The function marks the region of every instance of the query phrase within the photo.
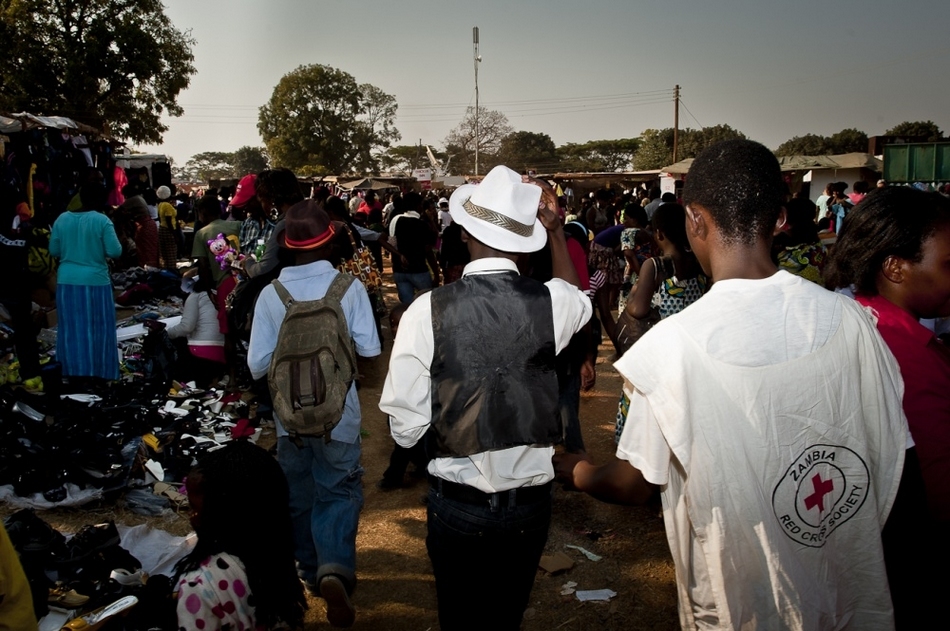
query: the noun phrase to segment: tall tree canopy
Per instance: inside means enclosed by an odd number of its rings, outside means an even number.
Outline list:
[[[178,117],[184,112],[177,102],[180,92],[187,87],[194,72],[191,32],[178,30],[165,14],[161,0],[0,0],[0,39],[3,43],[3,62],[0,66],[0,109],[50,115],[64,115],[83,123],[104,129],[113,136],[136,142],[160,143],[167,128],[161,121],[162,112]]]
[[[315,174],[338,174],[352,171],[373,172],[378,170],[378,152],[384,150],[401,136],[394,126],[396,111],[395,98],[370,84],[359,85],[350,73],[323,65],[299,66],[281,78],[267,104],[260,108],[258,127],[274,165]]]
[[[244,146],[233,152],[202,152],[191,157],[184,166],[175,170],[177,177],[190,180],[203,181],[214,179],[240,178],[247,174],[258,173],[268,168],[268,161],[266,153],[259,147]]]
[[[613,140],[594,140],[582,144],[574,143],[568,143],[558,148],[561,169],[579,172],[602,172],[625,171],[631,168],[633,158],[640,145],[640,138],[625,138]]]
[[[673,158],[673,147],[674,133],[672,128],[666,128],[661,130],[647,129],[640,136],[640,145],[633,159],[636,170],[648,170],[659,169],[670,164]],[[677,160],[694,158],[706,148],[718,142],[731,139],[746,139],[746,135],[726,124],[721,124],[697,129],[682,129],[678,136]]]
[[[501,112],[478,107],[478,137],[479,171],[482,175],[498,163],[497,155],[503,139],[514,131],[506,116]],[[452,172],[465,174],[474,173],[475,140],[476,134],[475,107],[468,107],[462,120],[458,126],[451,130],[444,140],[445,152],[452,157]]]
[[[268,157],[265,151],[261,147],[243,146],[231,154],[230,161],[233,177],[242,177],[248,174],[256,174],[268,168]]]
[[[524,131],[518,131],[505,136],[500,143],[498,155],[498,162],[520,172],[530,169],[542,172],[554,171],[559,163],[555,143],[547,134]]]
[[[932,142],[942,140],[944,135],[941,129],[929,119],[928,121],[905,121],[886,131],[884,135],[901,136],[915,136],[926,137],[927,141]]]
[[[811,134],[793,137],[779,146],[774,153],[779,156],[803,155],[807,156],[832,155],[854,152],[866,152],[868,148],[868,137],[865,133],[853,128],[846,128],[830,136]]]

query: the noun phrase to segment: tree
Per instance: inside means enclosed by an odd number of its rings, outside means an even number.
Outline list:
[[[202,152],[191,157],[181,171],[181,175],[187,179],[199,181],[208,181],[212,179],[222,179],[234,177],[233,160],[233,153],[223,152]]]
[[[396,104],[393,97],[368,84],[358,85],[353,76],[341,70],[316,64],[299,67],[281,78],[267,104],[260,108],[258,126],[273,164],[301,172],[317,174],[340,174],[357,170],[375,170],[377,158],[374,153],[387,147],[400,136],[394,127]]]
[[[673,131],[670,127],[662,130],[650,129],[644,130],[639,139],[640,145],[633,159],[635,170],[648,170],[659,169],[672,163],[672,154]]]
[[[677,160],[697,157],[701,152],[710,146],[722,141],[736,139],[746,139],[746,135],[726,124],[714,125],[716,126],[704,127],[698,130],[686,129],[680,132],[677,154]]]
[[[230,159],[232,177],[239,178],[251,173],[256,174],[268,168],[268,158],[264,150],[260,147],[244,146],[232,153]]]
[[[833,153],[829,139],[824,136],[813,134],[805,134],[807,135],[794,137],[781,144],[775,151],[776,156],[785,156],[802,155],[806,156],[827,155]]]
[[[417,168],[427,168],[430,164],[426,152],[425,147],[417,145],[400,145],[389,147],[384,154],[379,156],[381,167],[389,171],[408,173]]]
[[[478,112],[478,137],[479,171],[482,175],[498,163],[496,156],[500,148],[502,139],[515,131],[506,116],[500,112],[479,107]],[[470,106],[466,111],[460,124],[449,132],[444,141],[446,153],[453,157],[453,170],[462,173],[475,173],[475,139],[476,135],[475,116],[475,108]]]
[[[906,121],[899,124],[884,133],[885,135],[892,136],[910,136],[925,137],[927,142],[934,142],[944,139],[944,134],[936,124],[929,120],[927,121],[918,121],[914,122]]]
[[[581,144],[575,143],[568,143],[558,148],[558,153],[561,163],[560,168],[572,171],[589,172],[603,172],[626,171],[631,168],[633,158],[640,145],[640,139],[634,138],[612,140],[596,140]]]
[[[854,128],[846,128],[829,137],[829,143],[834,154],[840,154],[856,152],[867,153],[869,144],[867,134]]]
[[[556,169],[559,161],[555,144],[548,134],[523,131],[518,131],[507,135],[501,141],[498,154],[498,161],[519,172],[530,170],[549,172]]]
[[[855,152],[866,152],[868,148],[868,138],[865,133],[853,128],[846,128],[829,137],[813,134],[807,134],[803,136],[796,136],[781,144],[775,152],[779,156],[803,155],[808,156],[831,155]]]
[[[4,45],[3,63],[0,67],[0,110],[62,115],[101,129],[118,138],[139,142],[159,143],[168,127],[161,122],[162,112],[178,117],[184,112],[177,102],[180,92],[187,87],[195,71],[190,31],[177,30],[165,14],[161,0],[126,0],[119,2],[104,0],[0,0],[0,39]]]

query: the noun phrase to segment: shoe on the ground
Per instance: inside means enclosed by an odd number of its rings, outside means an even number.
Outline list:
[[[4,523],[9,536],[15,548],[22,553],[34,553],[55,551],[58,546],[62,546],[65,541],[65,537],[36,515],[32,509],[23,509],[8,517]]]
[[[58,560],[62,563],[74,563],[85,559],[94,553],[119,544],[120,537],[114,521],[101,524],[84,526],[74,537],[67,541],[64,552]]]
[[[326,602],[328,622],[333,626],[339,628],[349,628],[355,623],[355,610],[351,602],[345,586],[340,578],[334,575],[328,575],[321,579],[319,585],[320,594]]]

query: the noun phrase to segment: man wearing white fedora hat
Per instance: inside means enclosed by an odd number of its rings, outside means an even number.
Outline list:
[[[459,281],[419,296],[402,317],[379,407],[390,416],[391,433],[398,444],[408,448],[424,438],[430,455],[427,545],[436,581],[441,629],[480,628],[518,629],[531,591],[538,562],[546,541],[551,512],[553,446],[562,436],[554,358],[591,316],[591,302],[580,290],[557,213],[557,198],[549,186],[501,166],[491,170],[480,184],[457,188],[449,203],[453,221],[460,225],[472,258]],[[550,241],[553,279],[544,284],[519,275],[516,261],[520,254],[537,251]]]

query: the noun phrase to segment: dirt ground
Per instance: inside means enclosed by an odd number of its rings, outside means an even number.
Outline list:
[[[578,631],[591,629],[658,630],[678,628],[673,566],[658,509],[613,506],[558,488],[555,497],[552,523],[545,553],[566,552],[575,562],[574,568],[552,577],[539,569],[523,626],[524,631]],[[420,500],[427,489],[425,480],[407,488],[383,492],[374,487],[386,467],[393,443],[388,434],[386,418],[376,407],[387,369],[391,340],[388,327],[384,322],[384,354],[378,359],[361,362],[360,398],[363,412],[363,453],[365,505],[361,516],[357,543],[358,587],[352,599],[358,611],[354,629],[438,630],[435,585],[425,547],[426,511]],[[596,462],[605,462],[614,452],[613,431],[621,380],[606,359],[613,351],[602,345],[597,367],[597,387],[582,395],[580,415],[587,449]],[[49,511],[40,515],[60,531],[73,532],[83,525],[111,519],[130,525],[146,522],[177,534],[186,534],[190,529],[185,514],[145,519],[113,505],[87,508]],[[572,580],[579,590],[609,588],[618,594],[609,603],[579,602],[575,596],[560,596],[561,587]],[[329,629],[322,600],[309,597],[306,630]],[[588,561],[580,552],[563,547],[567,544],[580,546],[604,558],[597,562]],[[397,302],[388,272],[387,303],[391,306]],[[273,444],[273,433],[261,437],[261,445]],[[12,512],[11,507],[0,505],[0,517]]]

